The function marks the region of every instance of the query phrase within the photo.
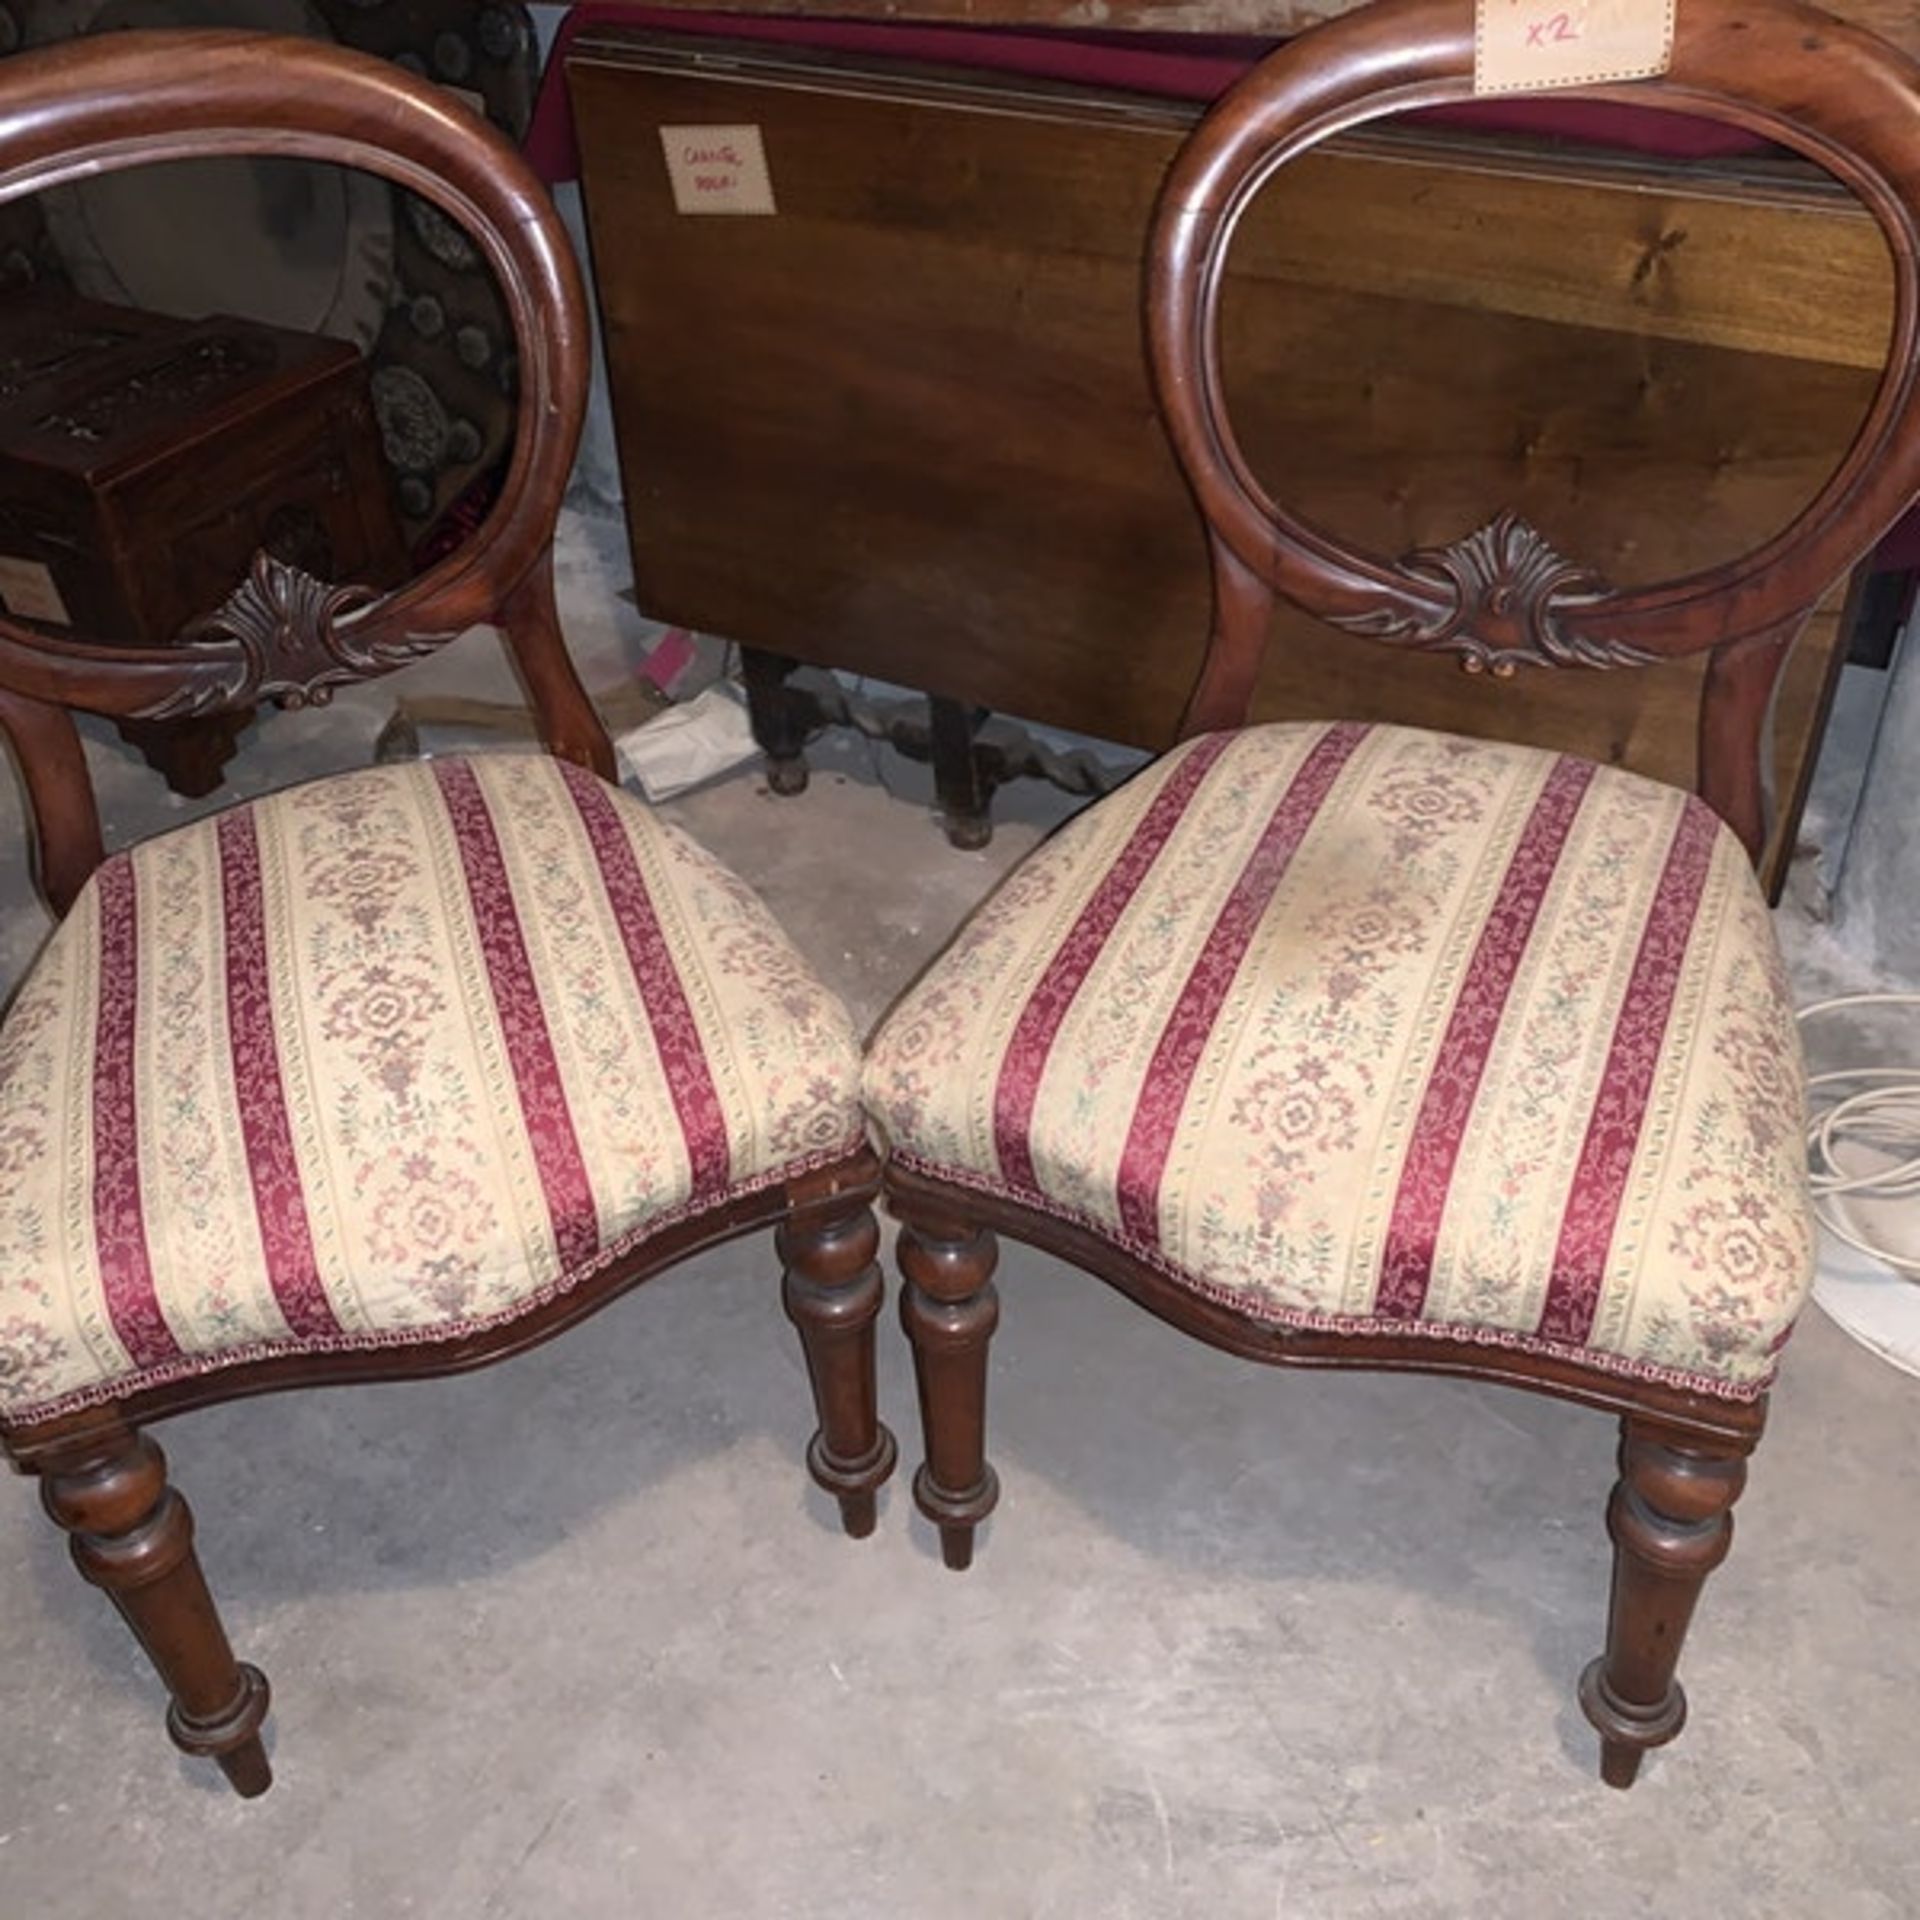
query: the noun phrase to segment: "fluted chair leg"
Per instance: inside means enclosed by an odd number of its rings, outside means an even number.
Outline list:
[[[193,1519],[186,1502],[167,1482],[165,1455],[153,1439],[115,1421],[38,1460],[43,1503],[51,1518],[71,1535],[71,1552],[81,1575],[107,1593],[143,1647],[172,1696],[166,1724],[175,1745],[190,1755],[214,1758],[233,1787],[245,1798],[264,1793],[272,1779],[259,1731],[269,1707],[269,1685],[256,1667],[236,1661],[193,1548]]]
[[[778,1232],[778,1245],[784,1268],[783,1295],[786,1309],[801,1338],[813,1390],[818,1428],[808,1447],[807,1462],[815,1481],[838,1500],[845,1532],[856,1539],[871,1535],[876,1523],[877,1490],[891,1474],[898,1456],[894,1434],[878,1419],[874,1329],[884,1298],[884,1282],[878,1262],[879,1228],[871,1205],[872,1187],[834,1192],[816,1202],[800,1201]]]
[[[1746,1449],[1734,1444],[1712,1447],[1632,1414],[1623,1417],[1619,1478],[1609,1503],[1608,1522],[1615,1558],[1606,1653],[1588,1665],[1579,1683],[1582,1707],[1602,1738],[1602,1776],[1610,1786],[1631,1787],[1645,1751],[1675,1739],[1686,1719],[1686,1696],[1674,1676],[1681,1648],[1705,1578],[1725,1558],[1732,1541],[1731,1509],[1746,1482]]]
[[[901,1296],[902,1319],[913,1348],[926,1456],[912,1483],[916,1505],[939,1530],[945,1565],[960,1571],[971,1565],[975,1530],[997,1504],[999,1485],[984,1451],[986,1383],[989,1343],[998,1319],[998,1299],[991,1277],[997,1262],[997,1243],[991,1230],[902,1205],[898,1257],[906,1283]]]

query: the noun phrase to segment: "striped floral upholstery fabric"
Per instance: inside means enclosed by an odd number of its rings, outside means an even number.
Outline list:
[[[291,790],[168,834],[106,861],[38,961],[0,1033],[0,1418],[11,1423],[270,1352],[416,1341],[489,1326],[566,1289],[668,1221],[850,1150],[861,1136],[857,1048],[846,1018],[753,896],[684,837],[618,790],[546,756],[497,755],[355,773]]]
[[[1553,754],[1393,728],[1279,725],[1202,738],[1171,754],[1055,836],[1009,880],[891,1015],[869,1049],[866,1096],[900,1164],[1014,1198],[1089,1226],[1188,1287],[1263,1322],[1352,1331],[1443,1334],[1574,1356],[1599,1367],[1742,1399],[1762,1390],[1812,1279],[1798,1047],[1765,905],[1736,839],[1699,801],[1662,785]]]

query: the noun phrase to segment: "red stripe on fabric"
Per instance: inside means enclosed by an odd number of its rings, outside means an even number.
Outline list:
[[[607,789],[593,774],[562,762],[562,775],[588,836],[648,1019],[691,1165],[694,1197],[725,1191],[731,1180],[731,1152],[725,1114],[707,1061],[705,1049],[673,957],[667,945],[634,851]]]
[[[220,817],[217,827],[226,946],[226,1001],[233,1082],[268,1279],[289,1330],[304,1338],[321,1338],[342,1331],[321,1282],[287,1110],[270,992],[263,889],[256,819],[251,809],[236,809]]]
[[[1182,1108],[1221,1007],[1253,937],[1297,851],[1319,813],[1337,777],[1369,729],[1353,722],[1329,727],[1296,772],[1210,930],[1148,1067],[1117,1171],[1117,1197],[1122,1227],[1140,1241],[1158,1245],[1161,1184]]]
[[[136,885],[130,861],[122,858],[106,862],[96,874],[100,919],[100,972],[93,1081],[94,1227],[105,1303],[116,1334],[137,1368],[177,1359],[182,1352],[160,1308],[144,1221],[138,1151],[136,1032],[139,982]]]
[[[592,1256],[600,1246],[597,1211],[493,820],[474,769],[461,760],[432,763],[454,833],[490,984],[561,1263],[568,1268]]]
[[[1647,1101],[1660,1059],[1685,956],[1699,912],[1719,828],[1718,819],[1704,803],[1689,796],[1676,830],[1648,917],[1614,1031],[1606,1067],[1569,1194],[1539,1325],[1540,1337],[1582,1344],[1589,1336],[1602,1288],[1605,1264],[1642,1131]]]
[[[1155,796],[1121,852],[1097,886],[1030,995],[1016,1023],[994,1088],[994,1147],[1004,1177],[1020,1189],[1036,1186],[1029,1135],[1033,1109],[1050,1049],[1067,1012],[1127,904],[1171,836],[1204,777],[1230,744],[1233,735],[1218,734],[1201,738]]]
[[[1403,1166],[1388,1229],[1375,1311],[1383,1319],[1419,1319],[1425,1307],[1437,1242],[1462,1141],[1511,988],[1566,841],[1596,769],[1589,763],[1564,757],[1556,762],[1523,829],[1471,958],[1425,1088]]]

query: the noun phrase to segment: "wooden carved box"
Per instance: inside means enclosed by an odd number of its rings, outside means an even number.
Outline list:
[[[189,322],[47,293],[14,292],[0,306],[0,598],[11,615],[82,641],[111,646],[167,645],[241,584],[254,551],[262,548],[325,579],[390,586],[406,569],[360,355],[347,344],[226,317]]]

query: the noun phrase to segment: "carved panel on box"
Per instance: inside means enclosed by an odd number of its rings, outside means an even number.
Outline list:
[[[95,326],[62,326],[43,337],[0,352],[0,400],[24,392],[27,387],[60,372],[90,355],[130,341],[134,336],[127,330]]]
[[[205,400],[223,388],[247,380],[273,365],[273,354],[259,342],[228,334],[189,343],[175,354],[132,371],[114,383],[90,392],[79,405],[45,415],[35,424],[77,442],[97,444],[110,438],[143,410],[155,406],[175,406]],[[73,352],[64,357],[70,361],[80,356]]]

